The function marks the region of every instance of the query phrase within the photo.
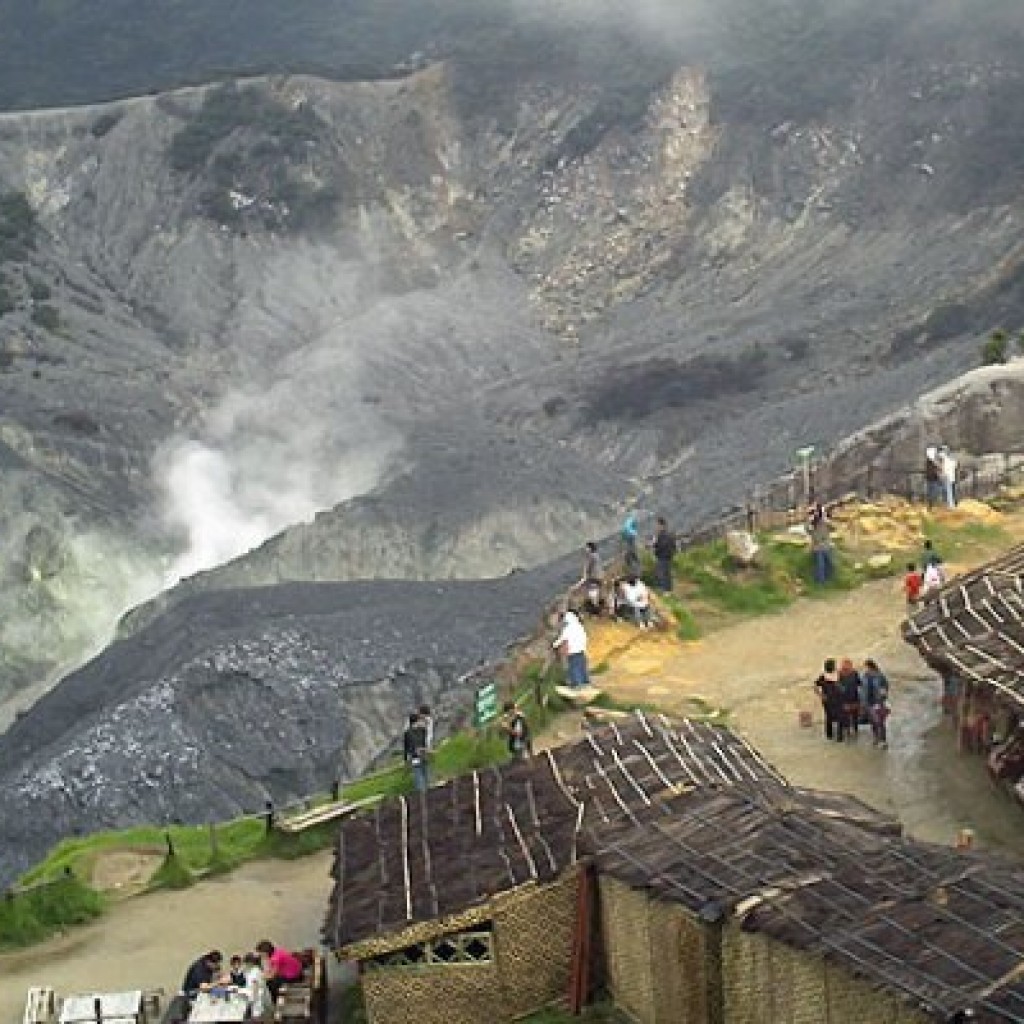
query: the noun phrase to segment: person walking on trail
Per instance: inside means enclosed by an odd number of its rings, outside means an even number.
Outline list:
[[[639,531],[635,512],[630,511],[627,515],[620,532],[623,549],[623,563],[626,574],[640,571],[640,561],[637,548]]]
[[[939,449],[938,458],[938,465],[947,508],[955,508],[957,504],[956,487],[956,480],[958,465],[957,460],[947,446],[943,446]]]
[[[403,735],[403,756],[411,771],[415,790],[419,792],[425,791],[429,788],[428,759],[428,734],[427,725],[419,713],[415,712],[409,715],[408,724]]]
[[[507,738],[508,751],[514,760],[524,760],[533,754],[532,741],[529,723],[525,715],[515,701],[509,701],[504,704],[501,730]]]
[[[873,738],[873,746],[888,749],[886,722],[890,712],[888,704],[889,682],[875,660],[866,658],[862,676],[866,701]]]
[[[578,615],[573,610],[566,610],[562,617],[561,631],[551,646],[565,658],[568,685],[572,688],[577,689],[590,685],[587,661],[587,638],[586,631]]]
[[[826,739],[842,742],[845,737],[845,731],[843,713],[843,701],[835,659],[831,658],[825,660],[822,672],[814,682],[814,687],[820,697],[824,713],[824,731]]]
[[[935,560],[927,564],[922,579],[922,601],[927,602],[935,599],[947,580],[941,562]]]
[[[665,593],[671,592],[673,587],[672,572],[672,561],[677,551],[677,544],[675,536],[669,529],[665,518],[658,516],[656,523],[656,530],[652,543],[652,547],[655,560],[655,587]]]
[[[847,738],[857,740],[859,733],[859,727],[862,711],[862,680],[851,659],[844,657],[839,668],[839,685],[842,695],[842,712]]]
[[[813,564],[813,577],[816,584],[824,585],[831,579],[834,573],[834,567],[832,549],[831,528],[826,517],[822,515],[815,518],[810,529],[811,548]]]

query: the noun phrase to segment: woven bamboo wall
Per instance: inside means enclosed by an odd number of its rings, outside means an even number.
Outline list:
[[[723,941],[723,996],[726,1024],[865,1024],[926,1024],[928,1018],[837,967],[827,965],[820,956],[799,951],[762,935],[742,932],[734,922],[725,929]]]
[[[678,905],[651,900],[648,895],[604,876],[599,882],[609,989],[616,1003],[641,1024],[709,1024],[707,959],[709,954],[707,932]]]
[[[364,991],[370,1024],[503,1024],[567,996],[577,907],[578,875],[573,871],[555,884],[518,890],[495,901],[493,918],[495,960],[488,964],[445,964],[376,968],[364,973]]]

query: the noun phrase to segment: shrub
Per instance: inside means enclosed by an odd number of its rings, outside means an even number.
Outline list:
[[[24,193],[18,192],[0,193],[0,260],[23,260],[35,246],[37,222],[35,213]]]
[[[981,355],[983,365],[998,365],[1005,364],[1008,359],[1008,337],[1005,331],[999,329],[993,331],[983,345]]]
[[[51,883],[41,885],[27,892],[16,894],[0,903],[0,948],[13,948],[39,941],[69,926],[89,921],[102,913],[103,901],[101,896],[69,872]]]

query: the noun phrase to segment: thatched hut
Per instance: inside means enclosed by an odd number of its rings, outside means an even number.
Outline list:
[[[369,1018],[382,1023],[414,1018],[419,1024],[472,1024],[507,1021],[566,997],[578,977],[590,937],[586,892],[581,893],[581,838],[586,827],[597,828],[623,817],[636,823],[665,801],[694,788],[786,784],[751,747],[728,730],[691,722],[676,723],[639,716],[624,723],[589,732],[577,743],[518,762],[456,779],[423,793],[386,802],[341,824],[335,859],[335,885],[324,931],[325,940],[341,958],[360,962]]]
[[[1019,546],[1004,556],[948,583],[937,596],[904,624],[904,637],[943,678],[947,707],[954,720],[960,749],[987,754],[993,746],[1000,746],[992,762],[994,773],[1012,784],[1024,781],[1024,546]],[[1024,785],[1018,795],[1024,800]]]
[[[879,1024],[918,1024],[961,1019],[1024,1020],[1024,874],[988,859],[903,840],[879,821],[871,828],[852,800],[850,819],[836,806],[828,816],[801,797],[764,799],[748,791],[694,792],[678,798],[667,816],[636,826],[623,820],[593,836],[609,988],[617,1002],[640,1024],[695,1022]]]

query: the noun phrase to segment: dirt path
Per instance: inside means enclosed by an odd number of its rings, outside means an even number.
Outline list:
[[[642,633],[627,625],[602,626],[593,633],[593,664],[606,660],[610,667],[597,678],[601,688],[622,701],[655,704],[667,712],[693,712],[693,697],[710,706],[729,710],[728,721],[793,783],[810,787],[846,791],[900,818],[911,835],[942,843],[952,842],[959,827],[973,827],[980,845],[1024,852],[1024,813],[1010,798],[990,785],[980,758],[956,754],[949,726],[942,721],[937,680],[898,633],[904,607],[899,581],[883,581],[828,600],[801,600],[781,615],[763,616],[728,627],[695,644],[682,644],[669,633]],[[823,737],[822,712],[811,684],[826,657],[876,658],[892,683],[889,751],[874,749],[866,728],[857,743],[827,743]],[[801,728],[797,721],[801,711],[813,712],[813,728]]]
[[[319,934],[330,888],[330,854],[325,852],[295,861],[271,861],[248,864],[226,877],[205,882],[185,890],[152,894],[123,901],[95,923],[28,951],[0,956],[0,1024],[20,1022],[27,988],[45,983],[61,994],[134,988],[162,987],[170,994],[176,993],[189,962],[206,949],[217,948],[228,954],[250,950],[265,937],[294,948],[319,945]]]

